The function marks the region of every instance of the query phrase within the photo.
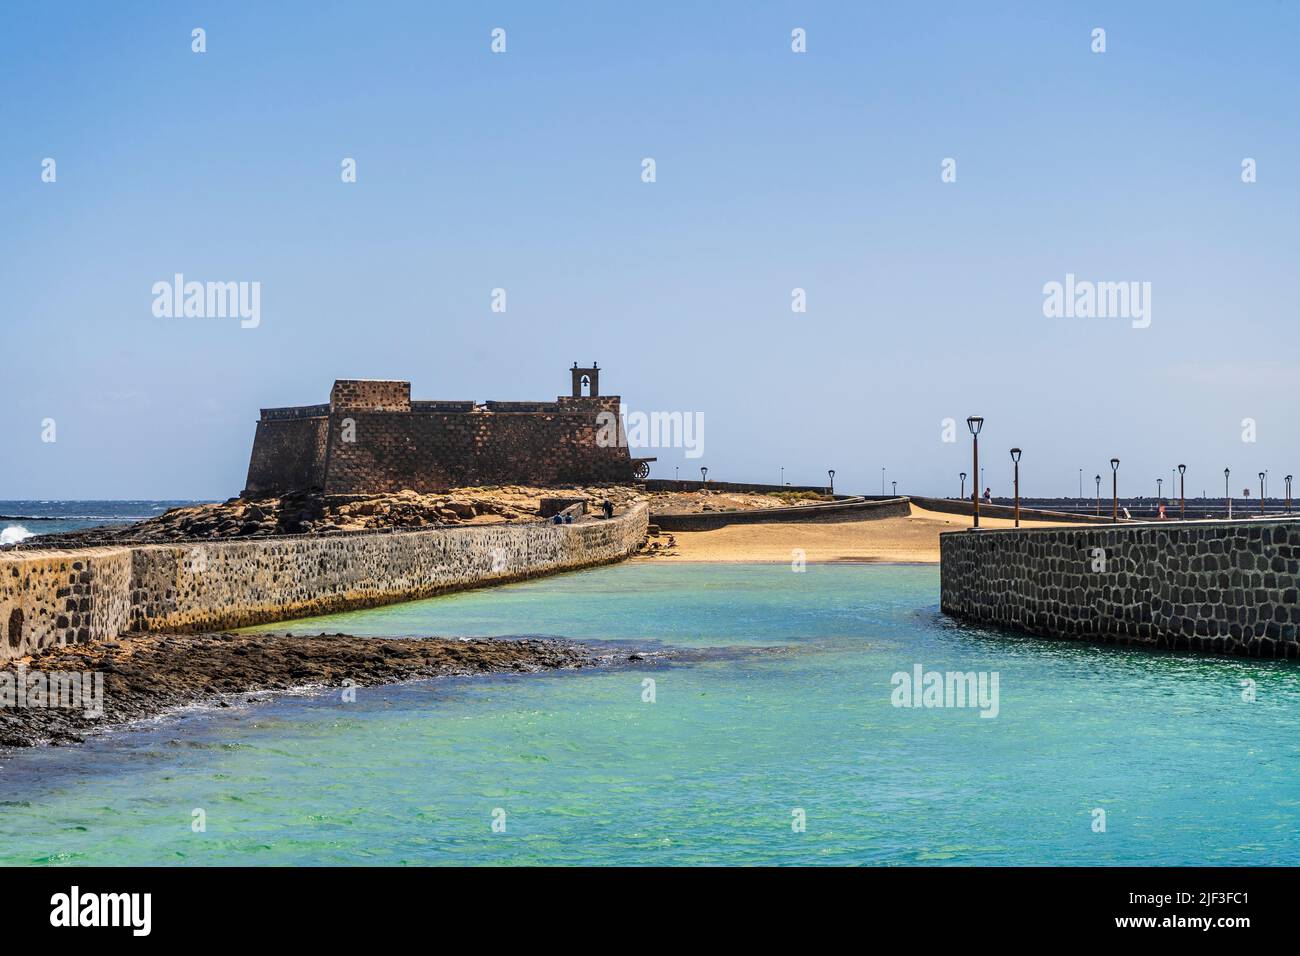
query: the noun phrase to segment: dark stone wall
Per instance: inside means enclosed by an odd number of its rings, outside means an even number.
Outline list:
[[[941,534],[941,607],[945,613],[978,623],[1006,627],[1037,635],[1255,657],[1299,657],[1297,631],[1300,626],[1300,524],[1293,520],[1165,522],[1081,528],[961,531]]]
[[[264,409],[257,428],[244,495],[254,497],[318,487],[331,494],[389,493],[408,489],[423,493],[440,492],[455,487],[510,484],[553,485],[619,483],[632,481],[632,461],[627,447],[598,445],[601,413],[610,412],[616,422],[620,397],[561,397],[553,402],[490,402],[482,407],[463,401],[411,401],[409,382],[340,380],[333,386],[330,406]]]
[[[564,401],[556,412],[416,412],[405,414],[336,411],[329,418],[329,449],[324,487],[329,494],[401,491],[435,492],[454,487],[508,484],[554,485],[623,482],[631,480],[631,460],[626,447],[599,447],[597,414],[602,411],[618,412],[618,397]],[[353,441],[344,441],[346,421],[353,422]]]
[[[269,495],[291,490],[323,487],[325,480],[327,417],[308,418],[263,418],[257,425],[244,494],[248,496]]]

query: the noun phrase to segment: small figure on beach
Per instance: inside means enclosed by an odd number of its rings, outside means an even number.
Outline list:
[[[606,519],[611,519],[614,514],[614,507],[612,503],[609,499],[605,499],[602,504],[602,510],[603,514]]]
[[[992,499],[991,491],[991,487],[986,487],[983,496],[985,503],[991,503]]]
[[[1166,507],[1164,502],[1158,503],[1157,520],[1167,520]]]

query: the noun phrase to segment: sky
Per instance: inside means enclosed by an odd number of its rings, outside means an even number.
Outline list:
[[[409,379],[417,399],[542,400],[568,393],[568,366],[599,361],[602,392],[621,395],[630,410],[702,415],[703,455],[656,448],[652,476],[777,482],[821,484],[832,467],[837,491],[880,493],[882,471],[904,493],[954,496],[972,455],[964,418],[982,414],[981,458],[994,495],[1010,493],[1010,446],[1020,446],[1022,495],[1073,495],[1118,456],[1121,495],[1152,494],[1179,462],[1187,464],[1187,494],[1222,494],[1225,466],[1237,491],[1300,469],[1295,393],[1300,237],[1300,3],[1256,2],[1026,3],[6,3],[0,10],[0,462],[0,498],[227,498],[242,490],[258,408],[324,402],[335,378]],[[260,283],[259,320],[155,316],[154,285],[179,273],[194,281]],[[1045,285],[1067,279],[1149,284],[1149,326],[1123,316],[1045,316]],[[505,30],[505,52],[492,52],[492,30]],[[492,311],[493,289],[505,289],[506,311]],[[193,52],[193,29],[205,30],[206,52]],[[804,30],[806,53],[792,51],[793,30]]]

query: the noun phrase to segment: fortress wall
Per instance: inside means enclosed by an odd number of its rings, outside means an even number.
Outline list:
[[[332,410],[353,409],[375,411],[406,412],[411,411],[410,382],[387,380],[337,380],[332,388],[330,404]]]
[[[426,493],[460,486],[506,484],[556,485],[629,481],[631,474],[630,456],[626,447],[597,447],[598,412],[617,409],[617,397],[564,406],[557,412],[418,412],[407,415],[358,411],[336,412],[330,416],[330,444],[325,489],[328,494],[392,492],[408,489]],[[342,441],[343,419],[352,419],[355,441]]]
[[[244,494],[252,496],[279,493],[283,491],[323,486],[325,477],[327,417],[270,419],[264,417],[257,425]]]
[[[945,613],[971,621],[1046,636],[1255,657],[1300,657],[1300,521],[1238,521],[1159,522],[1053,529],[1013,529],[952,532],[941,534],[941,607]]]
[[[598,520],[570,525],[535,523],[403,532],[212,542],[190,545],[152,545],[59,552],[28,551],[0,554],[0,658],[18,657],[52,644],[109,639],[127,631],[192,630],[230,628],[401,601],[617,561],[634,553],[646,536],[647,506],[642,503],[608,521]]]

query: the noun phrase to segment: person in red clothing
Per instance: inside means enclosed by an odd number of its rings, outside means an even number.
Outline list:
[[[991,488],[986,487],[984,494],[984,501],[987,503],[991,503]]]

